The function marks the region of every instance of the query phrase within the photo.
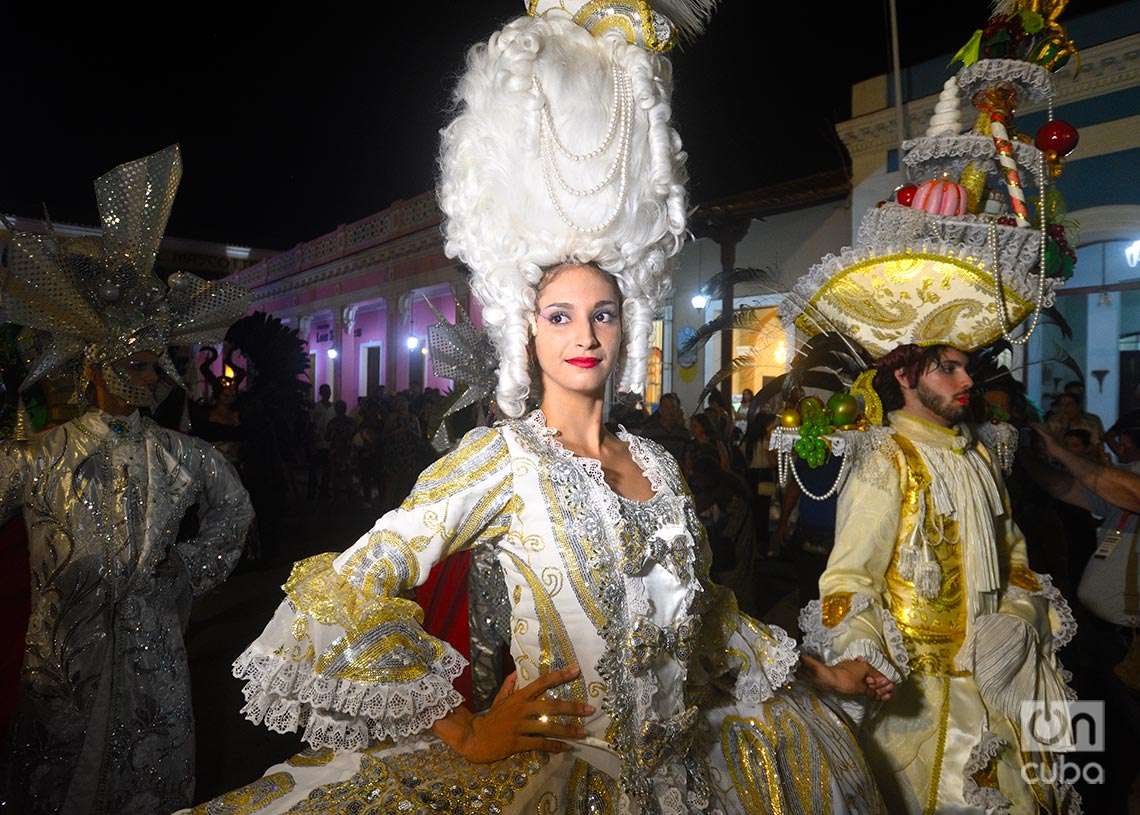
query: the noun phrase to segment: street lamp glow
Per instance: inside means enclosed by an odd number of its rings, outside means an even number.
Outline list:
[[[413,335],[406,337],[406,347],[410,350],[414,350],[419,347],[419,338]]]
[[[422,354],[426,356],[428,354],[428,350],[427,346],[425,346],[420,349]]]
[[[691,299],[692,306],[696,309],[704,309],[707,305],[709,299],[708,296],[702,293],[696,293]]]
[[[326,354],[327,352],[327,357],[331,360],[337,359],[338,355],[338,351],[334,348],[328,348]]]

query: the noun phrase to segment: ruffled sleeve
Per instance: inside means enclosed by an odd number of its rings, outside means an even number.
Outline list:
[[[689,495],[689,532],[696,545],[695,569],[699,586],[694,602],[694,612],[700,623],[696,631],[697,643],[689,674],[691,686],[730,695],[740,705],[756,706],[771,698],[778,689],[793,679],[800,658],[796,643],[781,627],[760,622],[739,611],[735,595],[730,589],[712,582],[708,575],[711,553],[704,528],[697,518]]]
[[[0,442],[0,525],[5,524],[22,507],[25,487],[28,480],[29,464],[29,443],[20,441]]]
[[[425,581],[433,565],[454,553],[496,540],[507,533],[518,499],[514,496],[509,451],[498,429],[480,428],[468,434],[456,450],[424,471],[403,506],[384,515],[362,538],[340,556],[329,553],[298,562],[284,588],[287,596],[262,634],[234,663],[234,676],[246,680],[244,715],[280,733],[303,729],[303,739],[313,746],[359,751],[377,739],[406,737],[424,731],[463,701],[451,685],[467,662],[447,643],[424,633],[420,607],[400,595]]]
[[[1007,494],[998,474],[998,482],[1006,514],[998,520],[998,546],[1002,569],[1006,576],[1005,587],[997,613],[983,616],[977,619],[968,646],[973,656],[973,668],[980,692],[987,701],[1010,716],[1017,715],[1023,700],[1049,701],[1076,698],[1067,685],[1068,675],[1060,663],[1058,653],[1075,635],[1077,626],[1070,607],[1049,576],[1036,573],[1029,567],[1025,538],[1013,521]]]
[[[901,682],[909,673],[909,661],[901,634],[885,605],[885,578],[895,547],[902,496],[900,452],[892,442],[872,450],[862,451],[838,499],[835,543],[826,569],[820,579],[821,600],[812,601],[801,611],[800,626],[804,634],[804,650],[831,665],[859,656],[893,682]]]
[[[698,671],[697,684],[704,684],[729,694],[738,704],[755,707],[771,698],[779,688],[793,679],[800,658],[796,643],[781,627],[760,622],[739,611],[733,593],[727,588],[705,581],[702,594],[704,600],[698,654],[694,667]]]
[[[998,475],[998,482],[1006,514],[998,522],[999,537],[998,541],[999,557],[1003,570],[1008,576],[999,611],[1020,617],[1036,632],[1045,652],[1051,655],[1061,650],[1075,635],[1077,626],[1072,611],[1062,594],[1053,584],[1050,576],[1034,572],[1029,565],[1025,538],[1013,520],[1007,492]]]

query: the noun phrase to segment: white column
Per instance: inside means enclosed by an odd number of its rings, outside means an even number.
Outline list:
[[[1116,421],[1119,407],[1120,355],[1119,351],[1121,296],[1120,291],[1091,293],[1087,298],[1088,330],[1085,366],[1086,384],[1086,411],[1098,415],[1106,428]],[[1097,371],[1104,371],[1098,381]]]

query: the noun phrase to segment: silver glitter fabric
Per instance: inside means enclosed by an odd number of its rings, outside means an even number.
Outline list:
[[[452,324],[428,300],[428,304],[437,319],[437,323],[428,329],[428,341],[429,355],[434,373],[438,377],[453,380],[455,389],[446,401],[440,417],[438,426],[431,435],[433,447],[440,453],[449,449],[453,442],[449,435],[446,422],[447,417],[490,396],[495,390],[497,379],[496,374],[497,354],[487,334],[474,326],[461,306],[457,305],[456,323]]]
[[[20,703],[14,721],[1,810],[22,813],[168,813],[189,803],[194,784],[194,744],[188,668],[182,637],[192,599],[222,581],[237,562],[252,512],[248,496],[230,465],[206,443],[162,428],[136,414],[123,418],[92,411],[28,442],[0,444],[0,518],[6,519],[22,508],[29,535],[32,607],[26,640]],[[185,510],[197,504],[200,533],[190,540],[175,540]]]
[[[206,281],[187,273],[173,274],[166,283],[154,276],[154,263],[181,176],[181,157],[177,144],[149,156],[121,165],[95,181],[95,188],[103,236],[68,238],[51,231],[46,235],[14,233],[10,242],[8,267],[0,289],[2,318],[50,334],[44,354],[33,362],[24,388],[55,371],[66,372],[75,378],[77,398],[85,391],[91,366],[104,366],[143,350],[157,354],[161,370],[177,385],[178,376],[166,352],[167,346],[220,342],[227,328],[247,310],[251,293],[229,283]],[[145,405],[155,401],[156,394],[113,375],[107,378],[111,392],[132,404]]]
[[[470,640],[470,657],[472,676],[472,709],[479,711],[489,708],[505,677],[503,666],[503,649],[509,646],[511,638],[511,604],[507,592],[502,569],[492,548],[485,547],[473,550],[468,580],[468,609]]]

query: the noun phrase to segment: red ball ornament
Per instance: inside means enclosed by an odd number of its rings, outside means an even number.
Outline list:
[[[915,184],[906,184],[898,188],[895,192],[895,200],[900,206],[910,207],[917,192],[918,188]]]
[[[1076,128],[1067,122],[1059,119],[1055,119],[1044,124],[1037,132],[1035,138],[1035,145],[1044,152],[1052,151],[1061,156],[1067,156],[1076,148],[1079,142],[1079,134]]]

